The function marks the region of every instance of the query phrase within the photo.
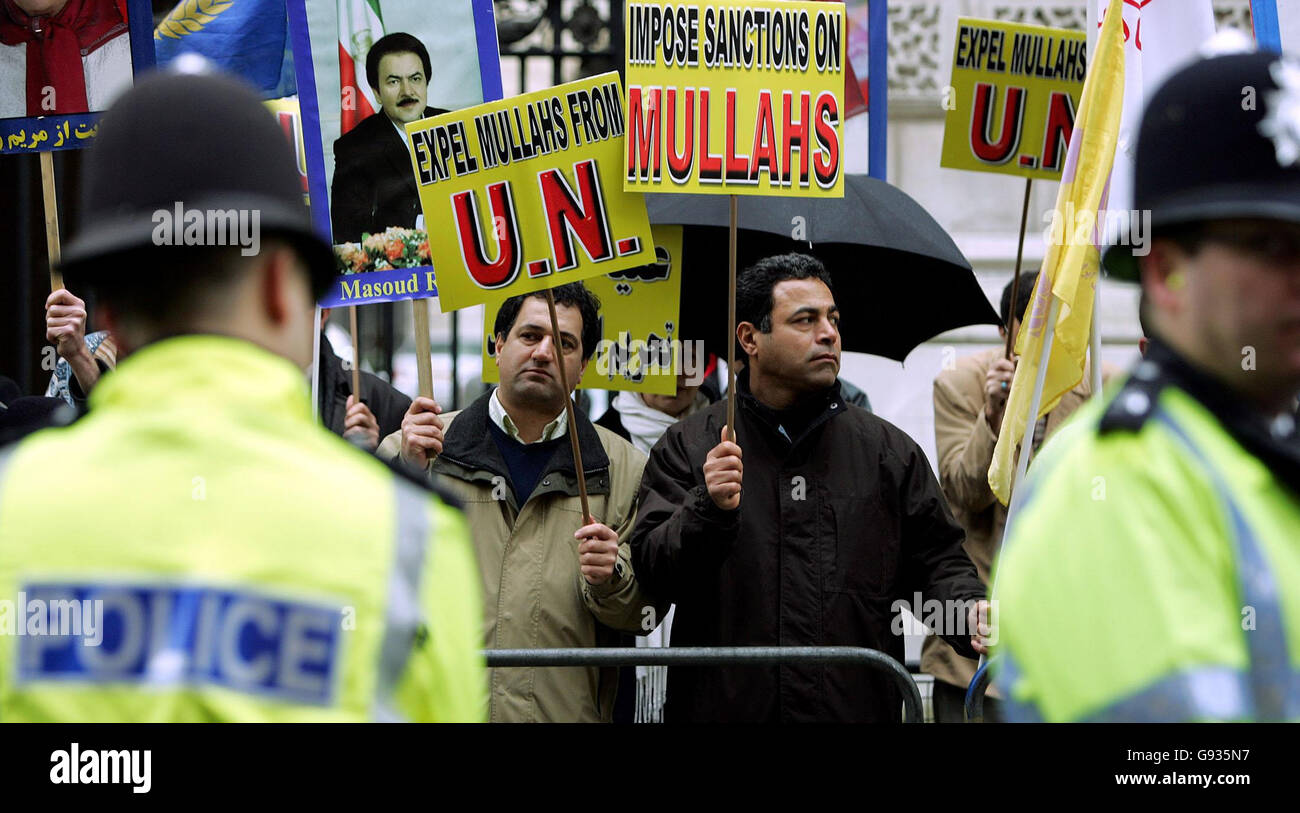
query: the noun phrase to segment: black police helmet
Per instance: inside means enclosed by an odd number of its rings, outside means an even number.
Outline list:
[[[179,203],[183,210],[239,210],[258,213],[259,240],[274,236],[286,239],[298,248],[310,272],[314,295],[323,296],[336,270],[331,247],[312,229],[292,148],[270,112],[252,89],[229,77],[213,73],[155,73],[144,78],[112,105],[100,122],[98,134],[86,157],[83,190],[83,226],[63,251],[59,265],[67,276],[109,288],[113,283],[97,275],[115,264],[102,262],[107,256],[153,245],[158,212],[173,213]]]
[[[1226,218],[1259,218],[1300,222],[1300,64],[1272,52],[1226,54],[1196,61],[1173,75],[1154,94],[1144,112],[1138,139],[1134,185],[1134,208],[1151,212],[1151,230]],[[1139,264],[1129,245],[1107,246],[1103,263],[1111,276],[1137,281]]]

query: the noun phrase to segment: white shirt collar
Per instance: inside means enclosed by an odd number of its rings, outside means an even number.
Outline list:
[[[379,115],[383,115],[397,130],[403,141],[407,143],[409,148],[409,140],[404,125],[394,121],[390,118],[381,110]]]
[[[504,408],[498,397],[498,390],[494,389],[490,397],[488,407],[489,417],[497,426],[511,438],[521,443],[526,443],[520,436],[516,425]],[[549,441],[561,436],[568,430],[567,413],[562,409],[558,416],[544,427],[539,439],[532,442],[537,443]]]

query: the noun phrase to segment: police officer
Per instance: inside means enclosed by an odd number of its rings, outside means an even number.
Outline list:
[[[1297,672],[1300,632],[1300,501],[1300,444],[1291,412],[1300,377],[1300,65],[1272,54],[1252,53],[1206,58],[1176,73],[1154,96],[1146,109],[1139,137],[1135,190],[1137,209],[1151,210],[1153,241],[1144,257],[1123,246],[1109,247],[1103,260],[1112,275],[1141,281],[1151,330],[1148,352],[1116,395],[1082,410],[1036,461],[1022,510],[1009,527],[995,583],[998,655],[1013,718],[1061,721],[1294,720],[1300,718]]]
[[[482,720],[486,707],[486,674],[480,652],[481,603],[468,531],[461,512],[314,423],[303,371],[312,361],[313,305],[334,273],[331,250],[311,232],[290,146],[255,94],[233,81],[213,75],[156,75],[137,84],[108,111],[86,161],[84,227],[62,257],[65,276],[92,291],[125,360],[92,391],[88,416],[69,427],[42,432],[0,452],[0,602],[7,602],[9,634],[0,634],[0,719],[75,721],[223,721]]]

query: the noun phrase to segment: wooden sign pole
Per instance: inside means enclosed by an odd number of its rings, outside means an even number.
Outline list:
[[[49,257],[51,290],[55,291],[64,288],[63,276],[57,269],[61,248],[57,209],[57,203],[52,151],[40,152],[40,160],[47,245]]]
[[[730,195],[729,247],[729,279],[727,356],[728,378],[727,403],[727,438],[734,442],[736,438],[734,430],[736,374],[735,366],[736,326],[737,258],[737,232],[738,226],[737,195]]]
[[[563,345],[561,340],[555,301],[552,290],[548,288],[545,292],[552,329],[552,337],[559,373],[559,381],[563,392],[569,435],[578,483],[581,506],[584,524],[593,522],[589,511],[588,497],[579,441],[577,432],[574,408],[567,380],[567,374],[564,364]]]
[[[1023,314],[1016,314],[1023,251],[1032,183],[1033,178],[1026,178],[1024,198],[1022,208],[1022,212],[1012,286],[1011,305],[1005,327],[1007,335],[1004,355],[1008,360],[1012,358],[1012,352],[1014,340],[1013,326],[1016,318],[1023,318]]]
[[[357,306],[351,305],[349,309],[352,357],[351,373],[352,393],[355,403],[361,403],[359,342]]]
[[[428,398],[433,398],[430,338],[429,337],[429,316],[427,299],[416,299],[411,301],[414,319],[416,363],[419,385],[419,395]]]

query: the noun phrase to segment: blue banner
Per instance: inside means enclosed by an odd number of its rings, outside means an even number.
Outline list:
[[[283,0],[228,0],[219,3],[201,4],[181,2],[157,25],[153,36],[159,65],[165,65],[184,53],[196,53],[210,60],[225,71],[239,76],[262,92],[266,98],[278,98],[296,94],[296,84],[289,44],[287,16]]]
[[[400,268],[371,272],[341,275],[336,278],[329,291],[318,303],[320,307],[326,308],[435,297],[439,294],[431,265],[412,268]]]
[[[83,148],[97,135],[100,113],[84,113],[71,115],[30,118],[0,119],[0,153],[9,154]]]

